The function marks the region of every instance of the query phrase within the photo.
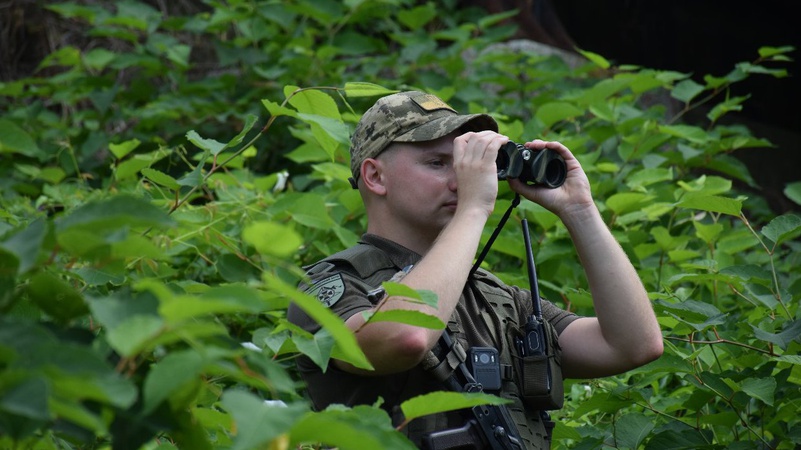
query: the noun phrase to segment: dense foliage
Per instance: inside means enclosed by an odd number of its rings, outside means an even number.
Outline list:
[[[301,265],[353,244],[366,225],[360,198],[348,185],[348,135],[364,108],[390,90],[416,88],[433,91],[464,112],[490,112],[514,141],[538,137],[562,141],[576,153],[590,177],[599,209],[637,268],[651,297],[665,335],[666,353],[660,360],[620,377],[567,381],[565,409],[557,411],[555,448],[736,449],[791,449],[801,445],[801,312],[801,216],[773,213],[762,198],[737,186],[755,186],[747,168],[732,155],[737,150],[772,146],[736,122],[736,112],[749,106],[736,84],[750,77],[782,77],[792,48],[761,48],[751,62],[733,62],[731,73],[701,77],[631,66],[612,67],[602,56],[585,52],[583,65],[502,44],[514,31],[501,16],[408,0],[292,1],[208,0],[202,11],[173,15],[134,0],[115,2],[65,2],[47,6],[59,21],[85,32],[58,46],[31,76],[0,84],[0,400],[0,447],[16,449],[107,448],[276,449],[327,444],[344,449],[411,448],[378,407],[370,406],[313,412],[292,364],[299,351],[323,366],[332,355],[366,366],[367,362],[340,321],[311,298],[296,291]],[[542,295],[580,313],[593,314],[585,279],[566,231],[554,216],[533,204],[522,203],[484,261],[506,281],[527,286],[519,220],[530,219]],[[407,418],[494,399],[441,393],[404,405]],[[285,322],[287,302],[296,300],[325,326],[313,337]],[[492,227],[511,203],[510,191],[503,185]],[[801,205],[801,181],[786,186],[786,196]],[[703,110],[701,123],[686,123],[687,112]]]

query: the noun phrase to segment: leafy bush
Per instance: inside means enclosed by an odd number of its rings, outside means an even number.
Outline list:
[[[312,412],[292,359],[302,352],[323,366],[332,355],[363,365],[367,362],[340,321],[294,287],[302,276],[299,266],[354,243],[366,224],[361,200],[348,184],[348,134],[365,108],[388,90],[425,87],[463,111],[491,113],[514,141],[535,137],[562,141],[576,153],[590,177],[599,209],[637,268],[651,297],[665,335],[666,353],[660,360],[619,377],[568,381],[566,407],[557,413],[556,448],[794,448],[801,443],[798,409],[801,380],[799,297],[801,290],[801,218],[795,214],[774,215],[761,198],[736,187],[754,184],[746,167],[731,155],[737,149],[771,147],[743,126],[720,120],[747,106],[747,97],[733,95],[735,85],[751,76],[786,76],[781,66],[793,48],[763,48],[753,61],[737,63],[729,74],[694,80],[687,74],[636,67],[611,67],[602,56],[584,52],[587,63],[575,68],[559,58],[499,45],[514,32],[498,15],[410,1],[213,1],[197,12],[170,15],[134,0],[115,3],[59,3],[47,6],[63,23],[84,26],[87,45],[63,45],[42,61],[38,74],[0,84],[5,106],[0,117],[0,215],[0,445],[4,448],[284,448],[321,442],[341,448],[411,448],[380,409],[371,405]],[[582,314],[593,314],[586,282],[566,231],[554,216],[533,204],[522,203],[511,217],[531,221],[542,294]],[[511,283],[527,285],[519,227],[506,225],[483,264]],[[495,399],[436,394],[404,406],[408,418]],[[298,301],[325,325],[314,337],[284,320],[288,301]],[[511,203],[511,192],[502,185],[492,227]],[[704,123],[684,123],[685,113],[708,107]],[[801,181],[788,185],[785,195],[801,205]]]

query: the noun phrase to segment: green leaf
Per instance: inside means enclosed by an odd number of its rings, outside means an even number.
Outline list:
[[[657,129],[661,132],[676,137],[685,139],[693,143],[700,144],[705,144],[710,139],[706,132],[700,127],[688,125],[660,125]]]
[[[761,229],[761,233],[774,242],[777,246],[786,240],[794,238],[799,234],[801,234],[801,217],[793,214],[784,214],[773,219],[766,226]]]
[[[777,387],[777,383],[776,378],[768,377],[766,378],[748,378],[740,382],[743,391],[749,395],[762,401],[768,405],[773,406],[775,399],[775,394]]]
[[[556,123],[560,121],[576,117],[582,115],[583,111],[570,103],[564,102],[551,102],[543,105],[536,111],[535,116],[543,123],[546,128],[549,128]]]
[[[246,117],[245,122],[241,131],[225,145],[226,148],[232,148],[240,144],[243,140],[247,133],[252,129],[255,124],[257,120],[257,116],[253,114],[248,114]]]
[[[791,200],[797,204],[801,206],[801,181],[797,181],[799,182],[794,182],[788,183],[783,191],[784,195]]]
[[[382,283],[382,286],[385,290],[388,296],[393,296],[404,297],[413,301],[425,304],[432,307],[436,308],[438,304],[438,297],[433,291],[427,290],[416,290],[406,285],[396,282],[388,281]]]
[[[290,431],[293,424],[304,414],[309,410],[304,404],[293,404],[286,406],[268,404],[248,392],[229,390],[223,393],[221,402],[223,407],[233,418],[236,430],[231,450],[250,450],[258,448],[268,448],[271,441]]]
[[[109,143],[109,149],[114,155],[118,160],[123,158],[132,151],[136,149],[141,143],[138,139],[129,139],[131,140],[124,141],[120,143]]]
[[[726,214],[739,217],[742,210],[742,201],[718,196],[693,195],[679,202],[678,206],[686,208]]]
[[[327,329],[323,328],[319,330],[310,338],[300,333],[292,333],[291,340],[295,345],[297,350],[308,357],[320,368],[326,368],[334,351],[334,346],[335,342],[333,337]]]
[[[97,233],[110,230],[134,226],[149,227],[161,227],[173,225],[174,221],[162,210],[154,206],[149,202],[139,198],[124,194],[113,196],[107,199],[87,203],[81,206],[67,216],[56,220],[57,230],[60,232],[77,227]]]
[[[401,409],[404,415],[406,421],[408,421],[428,415],[468,408],[480,405],[501,405],[509,403],[511,401],[494,395],[483,393],[464,393],[448,391],[438,391],[418,396],[405,401],[401,405]]]
[[[724,314],[717,308],[713,305],[695,300],[687,300],[676,303],[669,303],[659,300],[655,303],[662,307],[672,315],[683,322],[691,324],[702,324],[704,328],[707,324],[716,323],[723,323]]]
[[[352,331],[345,325],[341,318],[332,312],[314,297],[299,291],[296,287],[290,286],[276,277],[265,274],[267,287],[274,290],[276,294],[282,295],[288,298],[298,306],[316,322],[330,333],[342,354],[342,360],[360,368],[369,370],[373,368],[359,346]]]
[[[121,181],[138,175],[143,168],[153,165],[166,156],[166,152],[162,151],[159,151],[150,153],[133,155],[131,158],[121,162],[114,168],[114,174],[117,181]]]
[[[626,414],[615,422],[615,437],[617,445],[626,448],[636,449],[640,447],[653,429],[654,425],[653,419],[639,413],[630,413]]]
[[[264,99],[262,103],[271,115],[275,117],[282,116],[297,117],[297,112],[294,110],[278,104],[274,102]]]
[[[327,230],[335,226],[335,222],[330,216],[323,196],[313,193],[306,193],[296,197],[292,197],[292,202],[287,205],[287,211],[296,223],[312,228]]]
[[[417,30],[423,27],[435,17],[436,17],[437,13],[436,7],[432,4],[427,4],[419,6],[407,10],[405,9],[399,11],[397,18],[407,28],[411,30]]]
[[[38,158],[44,156],[43,151],[38,146],[33,138],[25,131],[13,122],[9,120],[0,118],[0,154],[5,153],[17,153],[25,156]]]
[[[395,322],[432,329],[444,329],[445,325],[440,319],[435,316],[416,311],[408,310],[379,310],[369,317],[369,322]]]
[[[307,414],[293,426],[291,434],[293,443],[307,442],[312,441],[325,444],[325,448],[335,448],[343,450],[382,449],[413,450],[417,448],[402,434],[395,430],[389,417],[384,411],[378,408],[363,405],[349,409],[339,405],[331,405],[324,411]]]
[[[81,295],[68,284],[61,279],[47,272],[41,272],[30,278],[28,282],[27,291],[30,300],[50,316],[61,322],[65,322],[81,316],[87,314],[89,310]]]
[[[648,444],[649,449],[691,450],[706,449],[712,449],[715,447],[710,445],[714,438],[708,434],[712,433],[705,430],[700,430],[692,429],[685,429],[661,431],[649,439]]]
[[[784,350],[786,350],[790,344],[801,336],[801,320],[790,321],[781,333],[772,333],[765,331],[754,325],[750,325],[754,332],[754,336],[760,340],[772,343],[777,345]]]
[[[168,188],[174,190],[180,190],[180,185],[173,177],[162,172],[154,169],[149,168],[145,168],[140,172],[146,177],[153,182],[157,184]]]
[[[48,398],[50,394],[50,388],[47,380],[41,377],[36,376],[24,380],[20,383],[15,385],[4,391],[0,397],[0,410],[9,413],[25,417],[36,420],[50,420],[51,414],[48,405]],[[0,386],[8,382],[0,377]]]
[[[609,61],[600,55],[595,53],[579,49],[577,49],[580,54],[592,62],[596,65],[603,69],[607,69],[612,66]]]
[[[749,97],[731,97],[716,105],[706,116],[713,122],[717,121],[728,112],[737,111],[742,111],[742,105]]]
[[[345,93],[348,97],[356,98],[378,96],[383,96],[398,92],[397,90],[392,90],[376,84],[365,82],[347,82],[344,87]]]
[[[801,366],[801,355],[782,355],[775,358],[778,361],[786,362],[792,364]]]
[[[51,224],[43,219],[39,219],[34,221],[25,228],[10,235],[6,240],[2,242],[2,247],[17,257],[19,264],[13,274],[23,274],[35,266],[42,253],[52,248],[52,243],[48,243],[52,238]]]
[[[95,70],[101,70],[104,68],[116,58],[116,53],[110,51],[102,48],[94,48],[83,55],[84,64],[89,68]]]
[[[783,55],[791,52],[796,49],[792,46],[783,46],[779,47],[766,46],[758,48],[758,54],[763,58],[769,58],[774,57],[778,55]]]
[[[200,162],[197,164],[193,170],[182,177],[176,182],[182,186],[193,187],[197,187],[201,186],[204,180],[203,173],[203,168],[204,164],[211,153],[206,149],[200,158]]]
[[[763,282],[768,285],[772,282],[772,272],[765,267],[753,264],[748,265],[733,265],[721,269],[720,273],[726,275],[730,275],[739,279],[745,282]]]
[[[575,410],[573,414],[574,419],[578,419],[591,412],[596,410],[603,413],[616,413],[626,408],[635,403],[635,399],[621,399],[611,394],[603,392],[600,392],[590,398],[582,402]]]
[[[53,414],[61,420],[84,428],[88,430],[92,430],[99,434],[104,434],[108,433],[108,428],[102,417],[81,404],[73,401],[66,401],[60,398],[55,398],[51,396],[48,400],[50,408]]]
[[[199,296],[187,295],[168,295],[160,296],[159,314],[170,323],[178,323],[191,318],[195,318],[206,315],[239,313],[258,314],[269,309],[269,303],[262,299],[260,292],[243,285],[232,284],[214,287],[204,292]]]
[[[688,103],[699,94],[704,91],[705,87],[690,79],[686,79],[676,84],[676,85],[671,92],[672,97],[683,102]]]
[[[338,119],[312,114],[299,113],[297,117],[310,125],[313,135],[317,141],[330,156],[332,160],[337,146],[341,144],[345,145],[349,145],[350,130],[348,126]]]
[[[285,86],[284,91],[288,101],[301,115],[316,116],[322,117],[330,119],[341,120],[339,109],[331,96],[319,90],[313,89],[302,90],[295,86]]]
[[[199,148],[212,154],[212,155],[216,155],[226,148],[226,145],[217,141],[213,139],[208,139],[202,138],[195,130],[190,130],[186,135],[187,139]]]
[[[151,316],[158,319],[158,300],[151,295],[141,295],[134,297],[123,297],[118,293],[119,297],[113,296],[98,298],[87,298],[87,302],[91,310],[93,316],[100,324],[109,329],[115,328],[133,316]]]
[[[607,206],[618,215],[621,215],[633,211],[638,210],[645,204],[652,200],[653,196],[641,193],[629,192],[623,192],[621,193],[614,194],[605,201]]]
[[[296,231],[289,227],[275,222],[260,221],[251,223],[244,228],[242,234],[243,240],[254,247],[259,253],[283,257],[296,253],[299,248],[303,243],[303,239]]]
[[[142,414],[149,415],[162,402],[168,398],[177,390],[190,383],[200,381],[200,376],[205,362],[203,357],[194,350],[185,350],[168,354],[163,359],[152,365],[145,379],[143,389],[143,396],[144,400]]]
[[[119,353],[122,357],[130,357],[135,355],[142,351],[148,344],[152,340],[164,331],[164,324],[163,320],[157,317],[141,315],[130,317],[116,327],[107,332],[107,338],[109,345]]]

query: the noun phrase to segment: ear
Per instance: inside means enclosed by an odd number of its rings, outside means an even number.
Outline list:
[[[360,175],[366,189],[374,194],[381,196],[386,194],[384,167],[379,160],[368,158],[362,162]]]

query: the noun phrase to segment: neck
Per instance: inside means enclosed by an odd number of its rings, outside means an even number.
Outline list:
[[[440,231],[427,233],[412,229],[408,227],[383,224],[368,219],[368,223],[367,232],[392,241],[405,247],[421,255],[425,255],[438,237]]]

